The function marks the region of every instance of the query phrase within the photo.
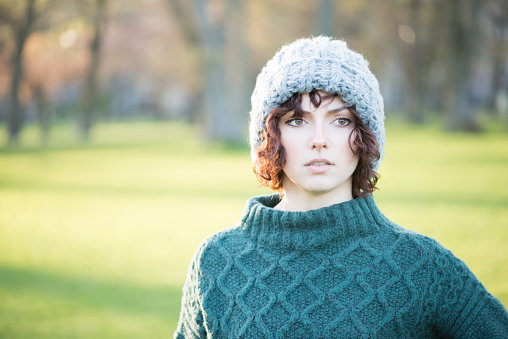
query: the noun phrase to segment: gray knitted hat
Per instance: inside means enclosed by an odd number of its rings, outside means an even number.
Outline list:
[[[380,154],[383,154],[385,139],[383,99],[380,93],[378,81],[369,69],[367,61],[360,54],[349,49],[344,41],[322,36],[306,39],[300,39],[290,44],[283,46],[267,64],[258,75],[255,88],[251,98],[252,108],[250,114],[250,137],[251,153],[254,163],[256,162],[256,149],[260,146],[262,133],[266,126],[266,120],[273,108],[278,107],[296,93],[308,93],[314,90],[320,90],[332,94],[338,94],[347,107],[355,106],[358,114],[366,125],[374,134],[379,145]],[[377,170],[380,161],[370,164],[373,169]]]

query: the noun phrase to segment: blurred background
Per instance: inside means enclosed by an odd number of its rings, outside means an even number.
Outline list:
[[[505,179],[508,172],[508,3],[504,0],[315,0],[311,1],[263,0],[0,0],[0,338],[168,338],[176,327],[187,266],[197,245],[212,233],[238,222],[247,197],[271,192],[258,186],[252,171],[246,138],[250,97],[258,72],[282,45],[301,37],[324,34],[345,39],[351,48],[363,54],[380,82],[387,116],[387,143],[376,200],[387,216],[403,226],[436,238],[464,261],[495,296],[508,306],[508,183]]]

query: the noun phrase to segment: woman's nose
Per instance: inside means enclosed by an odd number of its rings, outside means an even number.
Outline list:
[[[328,148],[328,141],[326,137],[324,129],[320,126],[316,126],[316,127],[313,132],[313,134],[310,141],[310,147],[311,149],[315,149]]]

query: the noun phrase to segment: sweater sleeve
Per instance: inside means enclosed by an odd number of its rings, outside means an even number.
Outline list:
[[[475,318],[465,327],[463,332],[458,333],[457,337],[464,338],[495,338],[504,339],[508,338],[508,315],[506,310],[500,302],[495,298],[491,296],[486,302],[484,307],[480,310]]]
[[[189,266],[186,281],[183,290],[183,295],[182,299],[180,317],[176,332],[174,334],[174,338],[206,338],[206,330],[204,324],[203,314],[200,296],[202,295],[200,285],[201,284],[200,277],[200,267],[199,262],[202,250],[202,245],[196,252]]]
[[[508,313],[499,300],[490,294],[476,277],[462,261],[454,256],[449,250],[437,245],[433,261],[432,276],[428,301],[432,306],[433,320],[437,336],[448,338],[508,338]]]

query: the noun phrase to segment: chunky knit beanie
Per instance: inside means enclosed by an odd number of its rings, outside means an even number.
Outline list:
[[[343,40],[333,40],[328,37],[320,36],[307,39],[300,39],[290,44],[283,46],[267,64],[258,75],[255,88],[251,98],[252,108],[250,114],[250,138],[251,152],[254,163],[256,163],[256,149],[260,146],[262,133],[266,127],[266,119],[271,113],[273,108],[278,107],[296,93],[308,93],[314,90],[320,90],[332,94],[338,94],[347,107],[354,106],[365,124],[374,134],[379,145],[380,154],[382,154],[385,142],[384,117],[383,99],[380,93],[378,81],[369,69],[367,61],[360,54],[349,49]],[[376,171],[380,161],[369,164]]]

